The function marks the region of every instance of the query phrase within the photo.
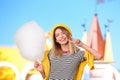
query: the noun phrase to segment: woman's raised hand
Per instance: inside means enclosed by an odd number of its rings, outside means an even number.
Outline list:
[[[82,44],[80,40],[78,39],[73,38],[69,40],[71,41],[69,42],[73,42],[71,43],[78,45],[76,46],[81,46]]]

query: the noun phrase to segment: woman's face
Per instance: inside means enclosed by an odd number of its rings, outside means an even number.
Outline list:
[[[64,45],[68,43],[68,38],[65,33],[66,32],[64,32],[59,28],[58,27],[55,31],[55,35],[56,41],[57,42],[61,45]]]

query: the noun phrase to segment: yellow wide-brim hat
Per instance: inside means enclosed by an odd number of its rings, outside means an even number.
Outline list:
[[[56,28],[61,27],[65,28],[71,35],[72,37],[72,32],[70,28],[68,28],[70,27],[64,24],[57,24],[54,26],[53,27],[51,31],[51,36],[53,39],[54,32]]]

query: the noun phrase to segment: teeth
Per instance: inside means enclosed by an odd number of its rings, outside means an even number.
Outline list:
[[[66,39],[61,39],[61,41],[64,41]]]

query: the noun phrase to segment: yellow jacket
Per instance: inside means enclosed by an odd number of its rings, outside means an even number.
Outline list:
[[[94,68],[94,58],[92,54],[87,51],[85,51],[85,54],[84,54],[87,59],[85,59],[87,60],[80,63],[78,68],[76,72],[76,74],[74,80],[81,80],[84,69],[84,68],[87,63],[91,70],[92,69]],[[48,80],[50,69],[50,63],[48,58],[49,50],[48,50],[44,52],[46,53],[45,54],[44,57],[42,61],[42,64],[44,68],[45,74],[46,78],[45,76],[44,80]]]

